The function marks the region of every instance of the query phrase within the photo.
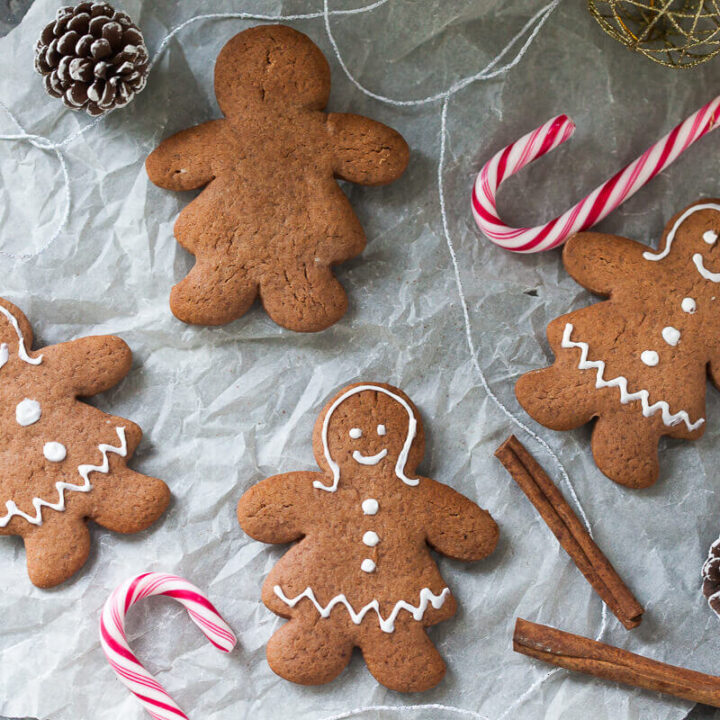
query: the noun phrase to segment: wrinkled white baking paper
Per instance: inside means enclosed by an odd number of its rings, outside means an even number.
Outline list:
[[[125,382],[92,402],[138,423],[146,432],[132,467],[167,481],[174,499],[164,519],[147,532],[125,538],[93,526],[91,559],[73,580],[49,592],[34,588],[27,579],[22,544],[16,537],[0,540],[0,714],[56,720],[140,720],[146,714],[113,674],[100,648],[96,629],[102,604],[114,586],[129,575],[150,569],[179,573],[204,589],[237,633],[240,644],[229,657],[212,648],[175,602],[151,599],[132,609],[127,627],[132,647],[192,718],[318,719],[366,705],[435,703],[472,710],[494,720],[552,668],[511,652],[511,632],[517,615],[592,637],[600,627],[602,604],[492,453],[515,428],[489,398],[471,361],[456,283],[440,217],[437,180],[441,103],[399,108],[367,97],[348,80],[334,54],[321,17],[289,23],[308,34],[329,57],[333,82],[330,109],[365,114],[398,128],[412,147],[411,164],[402,180],[386,188],[344,186],[368,234],[368,249],[336,272],[350,296],[350,311],[337,325],[320,334],[293,334],[274,325],[258,307],[225,328],[205,328],[182,325],[168,310],[168,293],[192,262],[172,237],[173,219],[194,195],[167,192],[150,185],[142,164],[149,151],[171,133],[218,116],[211,83],[213,60],[226,40],[255,21],[207,20],[191,24],[175,37],[152,71],[147,88],[131,105],[99,122],[65,147],[72,194],[70,221],[47,250],[25,262],[0,255],[0,294],[20,306],[35,328],[38,345],[98,333],[117,333],[131,345],[135,363]],[[720,624],[701,597],[699,575],[708,547],[720,531],[717,467],[720,463],[720,394],[708,388],[708,431],[698,443],[669,442],[662,446],[662,478],[651,490],[627,491],[603,477],[591,460],[588,428],[557,435],[530,422],[514,400],[513,383],[522,372],[544,365],[550,356],[543,328],[555,316],[592,301],[563,271],[558,252],[519,257],[499,250],[477,234],[468,199],[474,174],[494,152],[557,113],[566,112],[578,122],[577,138],[507,183],[499,207],[509,222],[534,224],[564,210],[717,93],[717,62],[678,74],[632,54],[603,34],[582,3],[562,2],[517,66],[496,79],[467,86],[449,100],[444,181],[450,233],[458,258],[480,364],[498,398],[549,442],[565,464],[598,542],[648,611],[641,626],[629,633],[611,616],[603,640],[658,659],[708,672],[720,672]],[[245,489],[271,473],[314,468],[310,430],[328,395],[357,379],[388,381],[405,389],[423,411],[429,440],[422,472],[459,490],[493,512],[503,534],[495,554],[474,566],[440,558],[440,568],[460,603],[456,618],[429,631],[448,662],[448,675],[434,691],[407,697],[385,690],[370,676],[358,655],[340,678],[326,687],[298,687],[275,676],[264,661],[265,644],[281,621],[260,604],[260,583],[284,550],[249,540],[236,525],[235,504]],[[483,68],[543,5],[519,0],[391,1],[362,14],[329,18],[345,63],[364,87],[397,100],[426,97]],[[63,213],[64,186],[55,153],[21,142],[0,145],[0,251],[32,254],[51,237]],[[32,66],[34,42],[59,2],[37,0],[20,26],[0,41],[0,97],[27,131],[60,141],[91,121],[46,96]],[[682,718],[691,704],[560,671],[538,686],[508,716],[515,718]],[[697,198],[720,195],[720,136],[711,134],[600,226],[654,244],[669,216]],[[239,10],[271,14],[323,11],[321,2],[183,2],[130,0],[122,5],[142,26],[152,54],[170,29],[196,14]],[[440,709],[361,713],[364,718],[450,718],[458,715]],[[519,435],[559,482],[559,469],[526,435]],[[363,0],[330,0],[331,9],[359,7]],[[0,134],[17,131],[0,110]]]

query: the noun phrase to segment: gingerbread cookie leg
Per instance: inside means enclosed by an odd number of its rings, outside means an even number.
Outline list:
[[[260,290],[261,299],[268,314],[276,323],[291,330],[303,332],[313,332],[325,329],[341,318],[347,310],[347,295],[328,267],[314,267],[309,264],[303,268],[288,268],[282,273],[268,274],[263,278]]]
[[[218,325],[225,324],[243,315],[252,305],[257,295],[257,286],[244,271],[229,266],[220,259],[199,258],[188,275],[172,289],[170,300],[171,310],[178,319],[189,324]]]
[[[49,513],[42,525],[34,528],[22,537],[25,545],[28,574],[32,583],[38,587],[47,588],[60,584],[72,576],[74,572],[84,564],[88,556],[90,547],[90,536],[85,522],[81,517]]]
[[[658,444],[661,433],[650,431],[648,427],[649,421],[635,407],[628,410],[602,416],[598,418],[592,433],[592,452],[598,468],[608,477],[619,484],[635,489],[648,487],[656,481],[659,473]]]
[[[347,634],[347,621],[343,618],[338,619],[339,611],[327,618],[319,619],[315,608],[309,605],[274,633],[267,645],[267,659],[272,670],[278,675],[293,682],[304,685],[315,685],[328,683],[340,674],[350,661],[354,644]]]
[[[426,633],[425,628],[412,619],[405,622],[398,620],[392,633],[385,633],[377,627],[368,637],[368,641],[363,643],[361,648],[368,668],[373,676],[383,685],[393,690],[404,692],[424,691],[437,685],[445,675],[446,667],[445,662]]]

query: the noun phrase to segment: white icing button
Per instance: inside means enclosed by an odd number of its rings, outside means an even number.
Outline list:
[[[38,421],[41,416],[41,408],[40,403],[35,400],[26,398],[16,405],[16,420],[19,425],[24,426],[28,426]]]
[[[380,541],[380,539],[376,532],[372,531],[368,531],[364,533],[362,540],[366,546],[372,547],[376,546]]]
[[[377,434],[380,436],[385,436],[387,431],[386,432],[386,428],[384,424],[379,424],[377,427]]]
[[[696,303],[694,299],[689,297],[687,297],[682,300],[681,307],[684,312],[692,314],[696,312]]]
[[[67,454],[66,447],[62,444],[58,442],[45,442],[43,449],[43,453],[46,459],[52,462],[60,462],[64,460]]]
[[[361,506],[364,514],[367,515],[374,515],[378,512],[379,506],[378,501],[374,499],[370,498],[363,501]]]
[[[711,230],[707,230],[703,235],[703,239],[706,243],[710,245],[714,244],[718,237],[718,234]]]
[[[642,352],[641,356],[641,361],[645,364],[649,366],[656,366],[659,361],[659,357],[657,351],[647,350]]]
[[[376,563],[371,559],[367,558],[363,560],[361,566],[361,570],[364,572],[369,573],[373,572],[376,568]]]
[[[662,329],[662,336],[666,343],[672,346],[676,346],[680,339],[681,335],[680,331],[670,325]]]
[[[362,435],[362,430],[359,428],[352,428],[349,432],[349,436],[353,439],[359,439]]]

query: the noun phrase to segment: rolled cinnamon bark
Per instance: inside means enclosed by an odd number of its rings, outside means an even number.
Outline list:
[[[584,637],[518,618],[516,622],[512,645],[515,651],[560,667],[637,687],[664,693],[695,702],[720,707],[720,677],[706,674],[656,661],[637,654]]]
[[[611,610],[627,629],[632,629],[640,624],[644,610],[589,534],[562,494],[539,464],[515,436],[511,435],[497,450],[495,454],[538,511],[545,522],[581,572]]]

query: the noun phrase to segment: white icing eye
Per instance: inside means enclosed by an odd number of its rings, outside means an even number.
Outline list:
[[[689,297],[687,297],[682,300],[681,307],[683,311],[687,313],[692,314],[696,312],[696,303],[694,299]]]
[[[349,434],[350,438],[354,439],[358,439],[363,436],[362,435],[362,430],[359,428],[352,428],[349,432]]]
[[[645,364],[652,367],[657,365],[659,361],[659,357],[657,351],[647,350],[642,352],[641,357],[641,361]]]
[[[707,230],[709,231],[704,232],[702,237],[705,242],[710,245],[713,245],[716,241],[718,237],[718,234],[711,230]]]
[[[377,427],[377,434],[380,436],[385,436],[387,431],[385,425],[381,424],[380,423]]]

